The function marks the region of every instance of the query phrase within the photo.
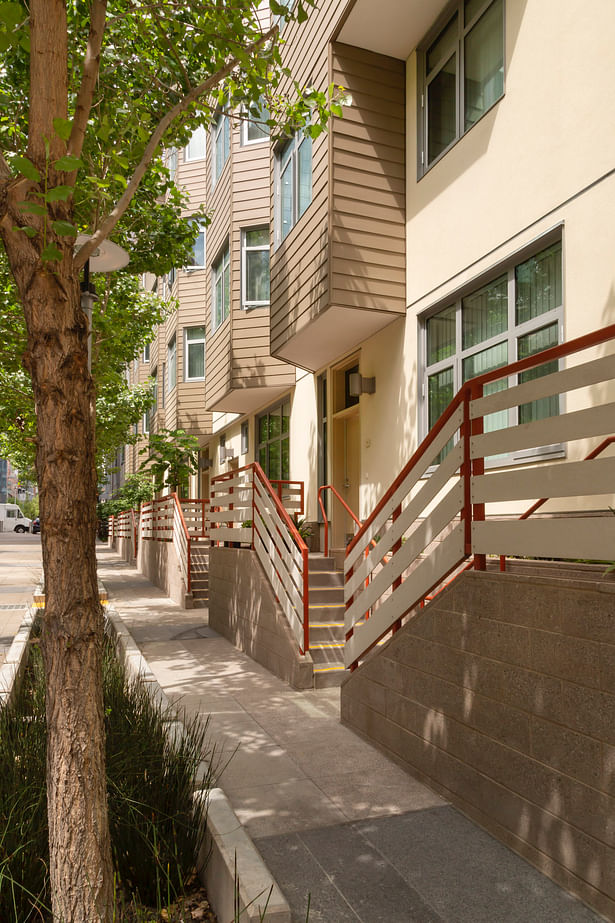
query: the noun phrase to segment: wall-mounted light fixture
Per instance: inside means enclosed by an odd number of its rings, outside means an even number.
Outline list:
[[[359,373],[352,373],[349,377],[348,382],[349,394],[354,397],[358,397],[363,393],[374,394],[376,389],[375,384],[375,377],[364,377]]]
[[[220,464],[235,457],[232,447],[224,445],[219,445],[219,460]]]

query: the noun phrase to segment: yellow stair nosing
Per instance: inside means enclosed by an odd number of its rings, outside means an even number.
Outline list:
[[[326,665],[314,665],[313,670],[314,673],[335,672],[342,671],[346,669],[343,664],[330,664]]]

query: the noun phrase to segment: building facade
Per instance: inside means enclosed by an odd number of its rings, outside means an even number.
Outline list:
[[[193,208],[205,203],[213,220],[196,245],[194,264],[158,281],[180,304],[130,371],[132,381],[156,379],[157,407],[139,429],[180,427],[198,435],[202,468],[190,487],[194,496],[208,496],[210,478],[256,460],[270,477],[303,480],[306,486],[306,519],[318,523],[317,487],[331,483],[361,520],[365,518],[459,388],[469,378],[615,322],[615,231],[610,213],[615,194],[615,117],[605,102],[605,89],[615,85],[615,12],[609,0],[596,0],[590,16],[579,18],[572,0],[380,0],[376,16],[373,0],[323,0],[304,25],[284,24],[285,54],[294,79],[323,90],[332,82],[345,87],[350,102],[328,131],[313,142],[301,133],[275,144],[258,122],[221,114],[210,131],[197,132],[186,150],[171,154],[178,182],[189,191]],[[495,467],[526,466],[564,457],[562,446],[549,445],[490,460]],[[558,412],[551,398],[506,411],[506,424],[530,422]],[[342,549],[354,527],[341,504],[329,505],[334,547]],[[568,409],[607,398],[584,389],[568,397]],[[138,467],[137,448],[127,447],[126,473]],[[485,426],[496,429],[504,422],[494,413]],[[515,512],[514,504],[500,504],[493,513]],[[579,80],[583,62],[592,61],[590,74]]]

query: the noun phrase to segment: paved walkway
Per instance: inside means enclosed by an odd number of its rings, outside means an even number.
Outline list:
[[[110,551],[100,547],[98,572],[113,602],[170,699],[181,700],[187,712],[211,716],[211,738],[223,749],[222,764],[232,754],[218,781],[290,903],[295,921],[305,921],[310,902],[309,923],[482,923],[578,923],[600,919],[363,740],[339,723],[339,689],[295,692],[207,627],[207,610],[182,610]]]
[[[23,619],[28,605],[32,598],[33,592],[40,580],[42,571],[40,535],[10,533],[0,533],[0,667],[4,661],[6,654]]]

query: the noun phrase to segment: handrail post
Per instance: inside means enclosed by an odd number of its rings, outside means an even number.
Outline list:
[[[463,451],[463,460],[460,472],[463,483],[463,489],[464,501],[462,513],[462,518],[464,522],[464,549],[467,556],[472,555],[472,514],[471,491],[471,458],[470,443],[471,431],[470,408],[470,389],[466,386],[463,399],[463,421],[462,425]]]
[[[398,505],[393,512],[392,517],[393,524],[398,519],[402,512],[401,505]],[[392,548],[393,556],[401,549],[402,545],[401,537],[393,544]],[[402,581],[402,577],[401,575],[395,579],[392,584],[392,590],[393,592],[401,586]],[[395,634],[401,628],[401,618],[395,621],[392,626],[392,634]],[[366,619],[368,616],[366,613]]]
[[[251,546],[251,550],[255,552],[255,520],[256,514],[255,493],[256,471],[254,464],[251,465],[252,478],[252,511]]]
[[[471,473],[472,477],[478,477],[484,475],[484,458],[482,456],[471,460]],[[483,522],[485,519],[485,503],[472,504],[472,522]],[[484,389],[483,383],[479,381],[470,381],[470,400],[476,400],[482,397]],[[484,426],[483,415],[472,420],[470,428],[471,435],[481,435],[484,431]],[[474,568],[477,570],[486,570],[486,554],[476,554],[474,557]]]
[[[301,549],[303,568],[303,618],[304,640],[304,655],[308,652],[310,648],[309,615],[309,578],[308,551],[307,546]]]

